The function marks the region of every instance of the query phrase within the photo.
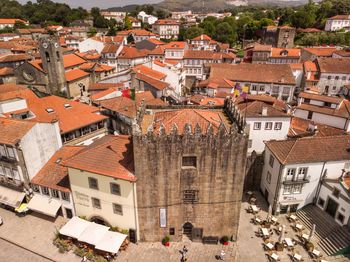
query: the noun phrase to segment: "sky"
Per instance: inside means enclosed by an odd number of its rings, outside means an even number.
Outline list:
[[[92,7],[96,7],[94,6],[101,8],[101,9],[111,7],[116,7],[128,5],[133,4],[150,4],[154,3],[161,2],[161,0],[65,0],[67,1],[61,0],[52,0],[55,2],[65,3],[71,6],[72,7],[77,7],[81,6],[87,9],[89,9]],[[27,2],[29,0],[16,0],[21,3],[23,3],[22,4]],[[36,0],[32,0],[33,3]]]

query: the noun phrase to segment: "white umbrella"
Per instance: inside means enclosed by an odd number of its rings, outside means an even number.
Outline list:
[[[272,207],[270,204],[269,207],[266,220],[268,222],[270,222],[270,220],[272,213]]]
[[[314,223],[311,231],[309,235],[308,241],[311,242],[311,239],[314,233],[315,233],[315,229],[316,225]]]
[[[280,234],[278,242],[281,243],[283,242],[284,238],[285,230],[286,226],[284,225],[282,225],[282,230]]]

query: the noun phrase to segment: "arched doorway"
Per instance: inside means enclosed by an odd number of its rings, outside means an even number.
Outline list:
[[[90,221],[101,225],[107,226],[108,224],[103,218],[98,216],[93,216],[95,217],[91,217]]]
[[[183,226],[183,234],[185,235],[190,239],[192,238],[192,234],[193,226],[190,222],[186,222]]]

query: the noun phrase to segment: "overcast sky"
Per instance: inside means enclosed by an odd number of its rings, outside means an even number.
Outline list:
[[[146,4],[161,2],[161,0],[65,0],[67,1],[61,0],[54,0],[54,2],[57,2],[66,3],[72,7],[77,7],[81,6],[87,9],[89,9],[96,6],[102,9],[102,8],[115,7],[123,6],[133,4]],[[22,3],[22,4],[27,2],[29,0],[18,0],[18,2]],[[34,0],[32,0],[32,2],[37,2]]]

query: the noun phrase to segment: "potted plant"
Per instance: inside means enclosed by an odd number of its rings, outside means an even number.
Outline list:
[[[228,236],[223,236],[221,239],[222,244],[224,245],[228,245],[230,243],[228,242],[229,240]]]
[[[168,235],[166,236],[162,239],[162,243],[163,245],[168,247],[169,245],[170,247],[170,238]]]
[[[305,244],[305,249],[310,252],[311,251],[315,248],[314,247],[313,243],[309,242],[308,240]]]

